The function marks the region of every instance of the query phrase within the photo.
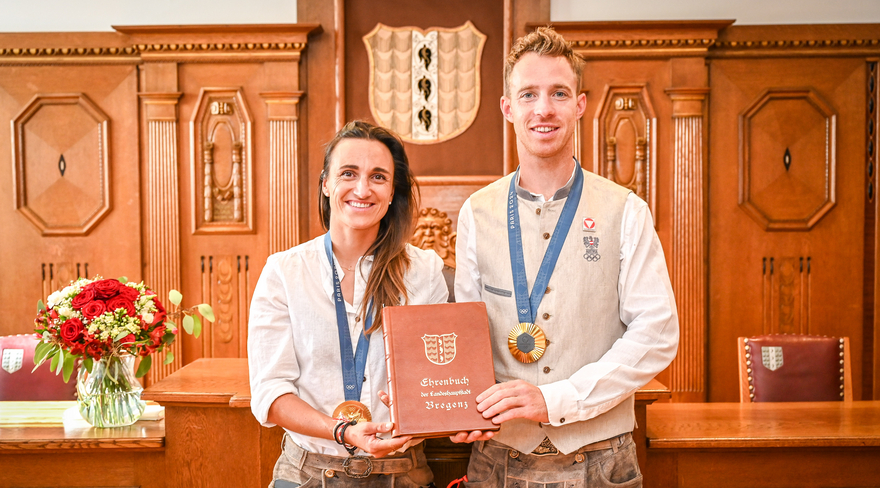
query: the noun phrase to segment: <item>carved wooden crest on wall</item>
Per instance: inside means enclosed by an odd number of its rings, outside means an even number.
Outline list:
[[[607,85],[594,119],[594,172],[620,185],[630,189],[649,204],[652,214],[656,215],[656,128],[657,120],[645,85],[641,84]]]
[[[203,88],[191,120],[191,163],[193,178],[193,212],[195,233],[249,233],[254,231],[253,220],[252,131],[253,121],[240,88]]]
[[[16,208],[45,236],[56,235],[87,235],[111,209],[108,149],[108,116],[83,93],[36,95],[12,120],[13,146],[13,176]]]
[[[836,203],[836,113],[811,89],[772,88],[767,90],[740,114],[739,203],[742,209],[766,231],[809,231]]]
[[[369,102],[372,115],[379,124],[396,132],[405,141],[417,144],[433,144],[451,139],[468,129],[476,117],[480,103],[480,61],[486,37],[469,21],[455,29],[431,27],[425,30],[414,27],[389,27],[380,23],[369,33],[363,37],[370,63]]]

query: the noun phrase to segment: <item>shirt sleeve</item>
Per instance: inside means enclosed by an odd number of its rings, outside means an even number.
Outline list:
[[[585,365],[566,380],[540,386],[547,405],[551,425],[562,425],[561,420],[586,420],[599,416],[622,402],[669,365],[677,352],[679,336],[678,317],[671,284],[661,244],[654,229],[653,220],[645,202],[631,193],[625,205],[621,230],[620,271],[618,286],[620,318],[628,329],[597,362]]]
[[[251,394],[251,410],[260,424],[268,428],[276,425],[267,421],[269,408],[278,397],[288,393],[298,394],[294,382],[301,374],[296,358],[292,336],[292,328],[285,285],[277,259],[270,257],[257,283],[251,303],[248,328],[248,359]]]
[[[454,284],[455,298],[456,302],[473,302],[482,301],[482,288],[481,277],[477,266],[476,249],[476,236],[472,231],[474,219],[469,197],[464,203],[459,213],[457,229],[456,246],[456,267]]]
[[[449,290],[446,284],[446,281],[443,276],[443,270],[444,262],[436,252],[430,251],[431,260],[430,261],[430,267],[429,284],[431,291],[428,304],[446,303],[449,296]]]

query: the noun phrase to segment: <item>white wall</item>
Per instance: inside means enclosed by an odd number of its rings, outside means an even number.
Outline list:
[[[296,23],[296,5],[298,0],[0,0],[0,32],[112,31],[111,25],[281,23]],[[551,0],[551,21],[735,19],[741,24],[880,23],[880,0]],[[415,1],[441,1],[437,0],[411,0]]]
[[[631,20],[680,20],[735,19],[737,25],[754,24],[806,24],[829,23],[880,23],[880,0],[551,0],[551,21],[608,21]]]
[[[296,23],[297,0],[0,0],[0,32],[13,32],[112,31],[112,25],[199,24],[237,24]]]

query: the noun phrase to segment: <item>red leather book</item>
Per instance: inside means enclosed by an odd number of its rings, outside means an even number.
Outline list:
[[[475,397],[495,383],[488,320],[485,304],[480,302],[388,307],[383,308],[383,327],[388,375],[391,417],[394,424],[392,436],[442,437],[462,431],[485,430],[498,430],[499,426],[484,418],[476,409]]]

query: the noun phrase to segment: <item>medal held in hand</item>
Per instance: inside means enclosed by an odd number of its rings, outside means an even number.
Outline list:
[[[511,329],[508,338],[508,346],[511,353],[518,361],[525,363],[535,362],[543,356],[547,343],[544,331],[535,324],[536,314],[560,254],[580,200],[583,184],[583,174],[576,159],[576,169],[574,173],[574,180],[537,274],[531,293],[529,295],[524,261],[522,239],[516,192],[516,184],[518,173],[511,179],[508,198],[508,237],[515,296],[519,323]]]
[[[365,420],[371,422],[372,418],[368,407],[359,401],[361,393],[369,347],[369,340],[365,334],[361,334],[358,341],[356,352],[353,352],[349,331],[347,317],[343,300],[340,281],[336,272],[332,251],[332,243],[329,231],[324,238],[325,249],[331,269],[334,285],[334,300],[336,311],[342,367],[345,399],[333,412],[333,417],[358,421]],[[369,330],[372,323],[372,301],[368,307],[366,320],[364,326],[364,331]]]
[[[350,400],[352,401],[346,401],[337,406],[332,415],[333,418],[344,419],[349,421],[353,420],[358,422],[365,421],[372,421],[371,413],[366,405],[358,401]]]

